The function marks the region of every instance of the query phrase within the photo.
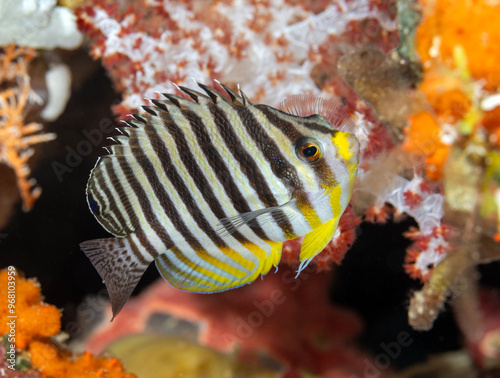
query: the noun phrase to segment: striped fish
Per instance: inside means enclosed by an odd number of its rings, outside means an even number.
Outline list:
[[[186,291],[212,293],[234,288],[251,282],[279,264],[283,242],[305,235],[301,250],[299,272],[324,248],[334,235],[339,219],[349,202],[358,165],[358,141],[348,130],[352,123],[346,113],[335,105],[328,104],[330,122],[321,115],[300,116],[306,102],[313,109],[318,102],[296,98],[284,105],[292,114],[264,105],[253,105],[241,91],[237,93],[222,84],[229,98],[209,87],[199,84],[207,95],[182,87],[178,88],[190,98],[165,93],[165,100],[152,100],[153,106],[144,106],[147,114],[133,115],[134,119],[118,130],[123,134],[113,138],[116,143],[107,148],[109,155],[100,158],[90,176],[87,187],[87,198],[90,209],[101,225],[116,237],[91,240],[79,244],[106,284],[112,304],[113,317],[119,312],[148,266],[154,260],[162,276],[173,286]]]

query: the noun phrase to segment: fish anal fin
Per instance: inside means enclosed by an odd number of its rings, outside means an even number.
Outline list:
[[[169,284],[178,289],[190,292],[207,293],[215,293],[239,287],[252,282],[261,275],[268,273],[272,266],[277,266],[281,257],[282,243],[268,241],[271,247],[271,251],[267,254],[259,247],[254,244],[244,244],[246,248],[257,256],[259,256],[259,263],[253,265],[247,270],[239,270],[239,273],[245,272],[245,274],[236,274],[231,279],[214,271],[209,272],[211,269],[208,264],[202,267],[190,264],[185,259],[180,251],[175,247],[155,259],[156,265],[160,273],[166,280]],[[185,266],[190,265],[190,269],[181,269],[174,261],[178,259],[185,262]],[[176,259],[172,256],[175,255]]]
[[[129,241],[129,237],[121,238],[114,237],[89,240],[81,243],[80,247],[90,260],[98,272],[106,286],[111,302],[113,315],[113,319],[118,314],[133,291],[151,261],[139,260],[133,252]]]

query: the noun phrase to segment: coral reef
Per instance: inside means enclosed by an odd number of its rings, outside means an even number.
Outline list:
[[[36,371],[43,376],[47,376],[64,378],[89,376],[134,378],[134,375],[125,373],[118,359],[95,357],[88,352],[81,355],[74,354],[62,346],[56,339],[61,327],[60,319],[62,315],[57,308],[43,302],[40,286],[36,280],[23,278],[13,266],[0,271],[0,319],[7,320],[0,323],[0,335],[5,335],[2,359],[9,361],[8,366],[2,369],[13,376],[37,377]]]
[[[253,101],[274,105],[275,101],[297,92],[340,97],[357,125],[355,132],[360,142],[362,158],[351,209],[345,213],[339,231],[325,253],[319,255],[315,266],[326,270],[332,261],[339,263],[355,238],[354,230],[361,219],[380,223],[410,215],[419,225],[405,234],[414,242],[407,251],[404,268],[408,274],[426,285],[413,296],[409,312],[411,325],[428,330],[452,290],[455,278],[475,276],[469,272],[477,263],[498,259],[496,251],[477,258],[475,251],[480,249],[469,232],[458,232],[482,220],[488,222],[497,217],[495,169],[499,160],[494,149],[498,143],[495,110],[498,99],[494,63],[497,28],[483,19],[495,6],[485,1],[476,7],[466,2],[453,2],[454,16],[447,19],[445,10],[452,6],[450,1],[422,2],[411,1],[383,2],[358,0],[333,4],[322,3],[268,2],[199,2],[161,1],[152,3],[144,0],[119,7],[101,0],[76,10],[79,28],[91,38],[91,55],[100,59],[124,100],[113,109],[120,118],[138,110],[147,98],[157,98],[158,92],[175,90],[172,82],[191,87],[190,77],[205,83],[218,79],[234,87],[240,83]],[[299,239],[284,249],[283,262],[294,263]],[[476,215],[468,225],[458,222],[457,210]],[[477,203],[478,194],[482,192],[489,203]],[[465,22],[472,13],[475,22]],[[475,53],[478,44],[482,46],[480,54]],[[421,14],[425,19],[417,28]],[[486,160],[494,163],[481,167]],[[490,237],[500,239],[498,232]]]
[[[454,364],[463,367],[463,374],[499,368],[498,293],[480,286],[478,265],[500,260],[500,72],[498,65],[500,50],[499,6],[494,1],[409,0],[387,1],[369,0],[323,1],[270,0],[223,1],[145,0],[114,2],[106,0],[61,1],[75,9],[76,23],[87,39],[91,56],[101,62],[121,98],[112,108],[118,119],[124,119],[163,92],[177,92],[174,83],[195,89],[194,80],[211,85],[217,79],[234,89],[240,84],[252,101],[274,106],[290,95],[300,93],[341,100],[357,126],[355,132],[361,147],[361,160],[354,195],[329,246],[295,279],[301,239],[286,242],[278,272],[237,290],[210,296],[183,293],[159,281],[125,306],[123,311],[112,323],[106,322],[86,341],[93,352],[101,352],[111,342],[130,333],[150,331],[169,334],[168,339],[137,338],[135,349],[141,342],[200,352],[200,361],[191,361],[194,372],[205,361],[217,371],[221,365],[238,372],[241,361],[262,365],[281,375],[365,376],[376,361],[354,346],[363,329],[360,317],[331,303],[328,293],[335,266],[341,263],[356,239],[360,222],[383,224],[409,217],[416,223],[403,234],[412,242],[398,267],[421,286],[410,295],[408,313],[410,325],[416,330],[429,330],[449,299],[468,353],[447,354],[430,360],[424,374],[460,373]],[[0,51],[0,162],[12,169],[15,175],[0,167],[1,219],[9,215],[3,203],[19,198],[10,186],[17,182],[25,209],[31,209],[41,190],[31,177],[27,164],[36,144],[53,140],[28,113],[37,100],[27,68],[37,53],[30,47],[76,46],[81,37],[69,11],[50,1],[21,1],[0,9],[0,21],[10,17],[12,22],[0,23],[0,44],[13,41],[26,47],[6,45]],[[60,310],[43,303],[37,282],[18,277],[16,347],[18,376],[69,376],[87,371],[104,376],[127,376],[116,359],[94,357],[90,353],[74,354],[60,344]],[[61,113],[71,87],[67,68],[55,59],[47,65],[48,104],[45,119],[54,119]],[[172,330],[154,324],[160,313],[183,319],[197,329],[194,345],[171,337]],[[28,13],[28,21],[47,14],[39,33],[19,33]],[[68,25],[69,39],[62,29],[50,38],[57,25]],[[6,273],[0,274],[0,293],[6,286]],[[0,370],[9,373],[5,359],[0,362]],[[1,343],[0,356],[8,353],[6,343]],[[391,375],[390,369],[382,369],[379,375]],[[133,352],[122,350],[128,360]],[[218,353],[234,353],[224,359]],[[2,323],[0,333],[9,332]]]
[[[63,111],[70,96],[71,74],[68,68],[57,53],[47,54],[38,54],[34,48],[51,50],[56,48],[75,49],[83,42],[83,35],[77,28],[74,15],[68,8],[56,6],[56,0],[40,1],[6,1],[0,8],[0,161],[14,170],[23,205],[24,211],[29,211],[41,194],[41,189],[33,178],[29,179],[30,171],[27,161],[34,153],[34,145],[55,139],[55,133],[42,133],[42,124],[27,121],[36,119],[36,114],[29,114],[33,109],[44,119],[50,121],[56,120]],[[6,210],[1,213],[0,225],[6,224],[17,199],[12,196],[6,196],[3,200]],[[4,190],[10,192],[9,179],[1,183]],[[43,75],[44,89],[39,88],[39,78]],[[37,108],[46,105],[42,112]],[[36,59],[36,67],[31,66]]]
[[[482,337],[476,268],[477,264],[500,260],[500,250],[496,242],[498,238],[498,204],[495,195],[499,184],[493,177],[498,168],[497,153],[497,135],[499,126],[497,93],[500,82],[497,77],[498,67],[491,63],[500,52],[494,41],[500,39],[500,30],[492,24],[489,14],[498,12],[498,6],[485,1],[475,3],[442,1],[430,2],[423,1],[424,18],[417,31],[416,46],[424,68],[424,79],[418,91],[424,96],[427,105],[411,118],[403,148],[424,159],[422,168],[429,178],[442,182],[444,202],[444,219],[450,232],[443,235],[451,252],[436,268],[423,289],[415,293],[411,301],[409,311],[410,322],[418,329],[429,329],[447,297],[452,295],[458,322],[467,338],[474,340]]]

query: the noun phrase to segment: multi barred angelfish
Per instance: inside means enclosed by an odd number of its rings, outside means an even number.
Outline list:
[[[349,202],[358,165],[358,141],[352,133],[352,122],[346,112],[332,102],[296,96],[283,104],[286,112],[264,105],[253,105],[241,91],[237,93],[222,84],[229,98],[209,87],[199,84],[207,95],[182,87],[177,87],[191,98],[164,93],[165,100],[152,100],[153,106],[144,106],[145,114],[133,115],[134,119],[118,129],[123,135],[112,137],[117,144],[107,147],[109,155],[101,157],[92,171],[87,186],[87,198],[90,209],[101,225],[116,237],[91,240],[79,244],[104,281],[110,296],[114,317],[119,312],[148,266],[153,260],[164,278],[174,287],[191,292],[212,293],[234,288],[251,282],[277,265],[280,259],[283,241],[305,236],[301,247],[299,273],[332,239],[341,216]],[[316,107],[326,110],[331,123],[323,115],[311,114]]]

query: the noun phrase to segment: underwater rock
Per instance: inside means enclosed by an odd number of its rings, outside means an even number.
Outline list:
[[[367,46],[339,59],[337,68],[344,81],[356,91],[357,95],[373,107],[377,118],[386,125],[394,142],[399,144],[403,139],[403,129],[408,125],[408,117],[414,110],[416,99],[415,90],[421,78],[421,68],[418,62],[407,61],[400,58],[395,54],[387,54],[371,46]]]
[[[107,347],[107,351],[121,360],[127,369],[142,378],[162,378],[166,377],[205,378],[235,377],[242,378],[277,378],[282,375],[278,371],[244,364],[234,356],[226,355],[208,348],[200,346],[192,342],[176,337],[145,334],[127,336],[118,340]]]

